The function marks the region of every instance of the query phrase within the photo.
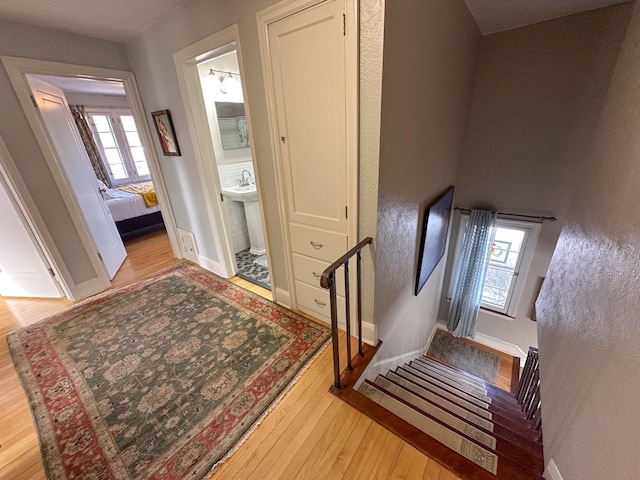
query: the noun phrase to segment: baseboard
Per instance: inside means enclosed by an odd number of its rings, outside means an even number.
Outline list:
[[[79,283],[75,285],[73,290],[75,295],[70,299],[75,301],[83,299],[96,294],[108,288],[109,288],[109,284],[105,284],[99,277],[95,277],[95,278]]]
[[[362,332],[363,342],[375,347],[378,343],[377,330],[377,326],[373,323],[362,321]]]
[[[377,376],[404,364],[420,356],[425,354],[432,341],[439,326],[437,323],[433,328],[429,336],[428,340],[423,348],[389,358],[382,361],[376,361],[375,357],[374,357],[356,385],[356,388],[366,379],[374,381]],[[363,322],[363,337],[365,336],[364,332],[365,328],[365,322]]]
[[[524,361],[526,361],[527,355],[521,348],[514,344],[477,332],[475,338],[471,339],[474,341],[481,344],[519,358],[521,359],[521,364],[524,365]],[[447,332],[447,325],[441,320],[437,322],[437,327]]]
[[[426,352],[426,347],[407,353],[399,355],[380,361],[373,361],[361,377],[373,381],[377,376],[404,364],[411,360],[413,360]]]
[[[274,302],[288,309],[291,309],[291,296],[289,291],[283,289],[278,287],[276,287],[272,290],[274,295]]]
[[[553,459],[551,459],[548,464],[544,476],[546,480],[563,480],[563,479]]]
[[[218,275],[224,278],[228,278],[232,276],[223,265],[219,262],[211,259],[201,254],[198,254],[198,263],[201,267]]]

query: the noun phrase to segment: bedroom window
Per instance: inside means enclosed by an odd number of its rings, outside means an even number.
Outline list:
[[[539,224],[498,218],[496,224],[496,232],[490,255],[489,262],[483,288],[481,308],[510,316],[515,318],[517,303],[525,283],[527,271],[533,255],[540,226]],[[460,225],[456,247],[455,266],[458,262],[460,249],[469,217],[463,214],[460,221]],[[449,288],[449,297],[451,297],[453,282],[452,277]]]
[[[149,180],[150,174],[147,161],[133,117],[128,110],[102,109],[87,109],[87,114],[90,120],[90,125],[97,145],[102,155],[102,160],[106,167],[113,185],[119,185]]]

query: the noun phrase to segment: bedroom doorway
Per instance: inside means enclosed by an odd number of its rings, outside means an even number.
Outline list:
[[[134,171],[133,183],[137,185],[141,180],[153,181],[159,209],[168,206],[158,217],[166,224],[166,230],[162,233],[165,247],[168,243],[171,258],[181,258],[175,228],[175,223],[146,120],[133,74],[128,72],[34,60],[3,57],[3,61],[29,121],[41,147],[86,253],[97,276],[79,284],[68,273],[60,280],[67,288],[69,298],[75,300],[91,295],[120,282],[115,274],[127,266],[123,256],[111,264],[112,255],[105,253],[103,232],[115,232],[113,244],[122,243],[121,235],[126,238],[129,232],[121,232],[108,208],[103,192],[114,186],[121,187]],[[105,158],[103,166],[109,175],[110,185],[100,186],[78,130],[68,128],[75,123],[68,106],[72,103],[79,105],[89,104],[96,108],[93,128]],[[45,109],[49,107],[43,104],[34,92],[30,82],[43,82],[60,90],[60,112],[66,111],[64,120],[47,124]],[[67,136],[66,145],[70,148],[74,143],[77,157],[87,163],[79,163],[72,169],[66,169],[57,143],[52,141],[53,136],[61,137],[65,130]],[[88,213],[84,208],[85,200],[91,197],[94,205],[96,196],[107,213],[107,220],[96,221],[98,208]],[[109,132],[97,125],[105,118],[105,110],[117,127]],[[137,225],[135,234],[140,234],[139,230],[165,228],[162,221],[158,223],[157,218],[154,224]],[[74,170],[82,170],[85,177],[68,181]],[[92,222],[98,221],[98,230],[91,227]],[[145,200],[141,194],[137,193],[131,196]],[[129,149],[123,155],[123,144]],[[58,123],[67,123],[66,130]],[[120,159],[119,166],[116,160],[116,152]],[[141,163],[141,153],[146,157]],[[62,271],[66,263],[62,260]],[[123,195],[127,192],[117,190]]]
[[[149,166],[122,82],[112,80],[106,81],[44,75],[27,75],[28,80],[46,126],[59,154],[69,186],[79,203],[112,284],[123,284],[121,277],[130,277],[130,273],[120,273],[137,269],[135,261],[128,258],[129,249],[140,251],[146,248],[158,250],[158,245],[168,241]],[[64,141],[72,142],[69,148],[77,148],[76,133],[87,155],[63,155]],[[60,117],[51,117],[51,109],[41,102],[52,102],[48,97],[53,93],[59,104]],[[95,208],[89,208],[90,196],[99,199]],[[73,116],[74,125],[67,123],[69,113]],[[99,211],[104,210],[105,221],[97,220],[103,214]],[[69,112],[64,112],[66,102]],[[60,126],[69,130],[59,130]]]

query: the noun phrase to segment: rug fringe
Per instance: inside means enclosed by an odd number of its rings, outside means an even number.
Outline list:
[[[286,395],[297,383],[303,375],[325,350],[332,341],[330,337],[309,360],[299,370],[283,390],[274,400],[269,406],[258,418],[229,451],[217,462],[212,467],[207,474],[207,477],[211,475],[234,454],[248,439],[253,432],[259,427],[266,417],[270,414]]]

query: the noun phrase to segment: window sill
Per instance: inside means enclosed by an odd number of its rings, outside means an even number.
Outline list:
[[[480,307],[481,312],[501,319],[510,321],[514,321],[516,317],[494,310],[484,307]],[[446,300],[450,305],[451,302],[451,298],[447,297]]]

